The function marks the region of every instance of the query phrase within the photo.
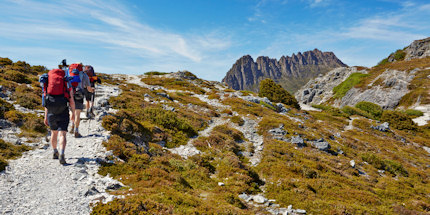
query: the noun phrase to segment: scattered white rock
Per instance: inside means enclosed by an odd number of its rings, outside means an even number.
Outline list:
[[[267,198],[263,197],[265,196],[260,195],[257,195],[253,196],[253,201],[260,204],[263,204],[267,202]]]
[[[426,152],[430,154],[430,147],[423,146],[423,148]]]
[[[350,163],[351,167],[354,168],[355,168],[355,164],[356,165],[354,160],[351,160]]]

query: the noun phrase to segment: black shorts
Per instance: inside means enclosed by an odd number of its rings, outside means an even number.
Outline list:
[[[84,89],[85,99],[87,101],[91,101],[93,96],[94,96],[94,93],[89,92],[87,89]]]
[[[75,109],[78,110],[83,110],[84,108],[84,101],[83,100],[85,99],[80,99],[82,100],[75,100]]]
[[[47,116],[48,122],[49,125],[51,130],[56,131],[67,131],[68,126],[69,122],[69,112],[67,108],[63,113],[59,114],[55,114],[51,113],[48,112]]]

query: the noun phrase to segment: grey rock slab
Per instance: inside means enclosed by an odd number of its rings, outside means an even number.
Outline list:
[[[244,193],[240,194],[238,197],[241,199],[246,200],[244,201],[248,202],[252,200],[252,196]]]
[[[319,139],[319,140],[311,142],[311,145],[316,148],[322,151],[327,151],[331,148],[330,144],[322,139]]]
[[[299,147],[304,147],[305,145],[304,140],[299,136],[295,136],[291,137],[291,138],[290,142],[297,145]]]
[[[383,132],[387,132],[389,129],[389,123],[387,122],[385,122],[381,124],[376,126],[372,126],[370,127],[376,130],[382,131]]]

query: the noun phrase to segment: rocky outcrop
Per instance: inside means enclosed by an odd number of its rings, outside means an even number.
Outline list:
[[[358,88],[353,88],[349,90],[343,98],[339,101],[335,102],[336,106],[342,107],[347,105],[352,106],[361,101],[368,101],[379,105],[384,109],[393,109],[397,107],[401,99],[405,94],[409,92],[408,87],[409,84],[415,76],[417,69],[410,72],[404,71],[391,70],[387,70],[375,78],[373,83],[369,84],[369,88],[365,90]],[[381,84],[376,82],[381,79]]]
[[[320,75],[315,79],[310,81],[299,90],[295,93],[295,97],[299,103],[308,104],[319,104],[329,101],[333,96],[333,88],[337,86],[347,79],[352,73],[367,73],[367,70],[356,67],[351,67],[347,68],[343,67],[342,68],[338,68],[331,71],[324,75]]]
[[[399,103],[402,97],[409,92],[408,86],[418,70],[406,71],[390,70],[386,70],[374,79],[365,90],[358,88],[352,88],[340,99],[334,100],[333,105],[337,107],[349,106],[353,106],[361,101],[368,101],[379,105],[385,109],[394,109]],[[352,73],[367,73],[367,70],[359,70],[355,67],[349,68],[339,68],[308,82],[305,86],[296,92],[295,96],[299,103],[308,104],[321,104],[333,99],[333,88],[337,86],[347,79]]]
[[[322,52],[316,48],[315,50],[302,53],[294,54],[291,57],[287,56],[282,56],[279,60],[261,56],[257,58],[255,62],[250,55],[246,55],[236,61],[236,62],[228,72],[223,80],[230,88],[237,90],[248,90],[256,92],[258,91],[260,81],[268,78],[272,79],[289,91],[294,92],[309,80],[321,74],[323,74],[335,68],[347,66],[335,56],[334,52]]]
[[[430,55],[430,37],[427,38],[419,40],[416,40],[410,44],[410,45],[405,48],[406,56],[405,55],[405,60],[410,60],[416,58],[420,58],[429,57]]]

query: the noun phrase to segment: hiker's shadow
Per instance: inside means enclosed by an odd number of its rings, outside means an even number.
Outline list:
[[[83,136],[83,138],[92,137],[103,137],[103,135],[95,133],[93,134],[89,134],[85,136]]]
[[[88,165],[102,164],[104,161],[104,159],[100,158],[96,157],[98,158],[79,157],[73,157],[70,159],[75,159],[77,160],[73,165],[77,166]],[[70,165],[72,165],[71,163]]]

